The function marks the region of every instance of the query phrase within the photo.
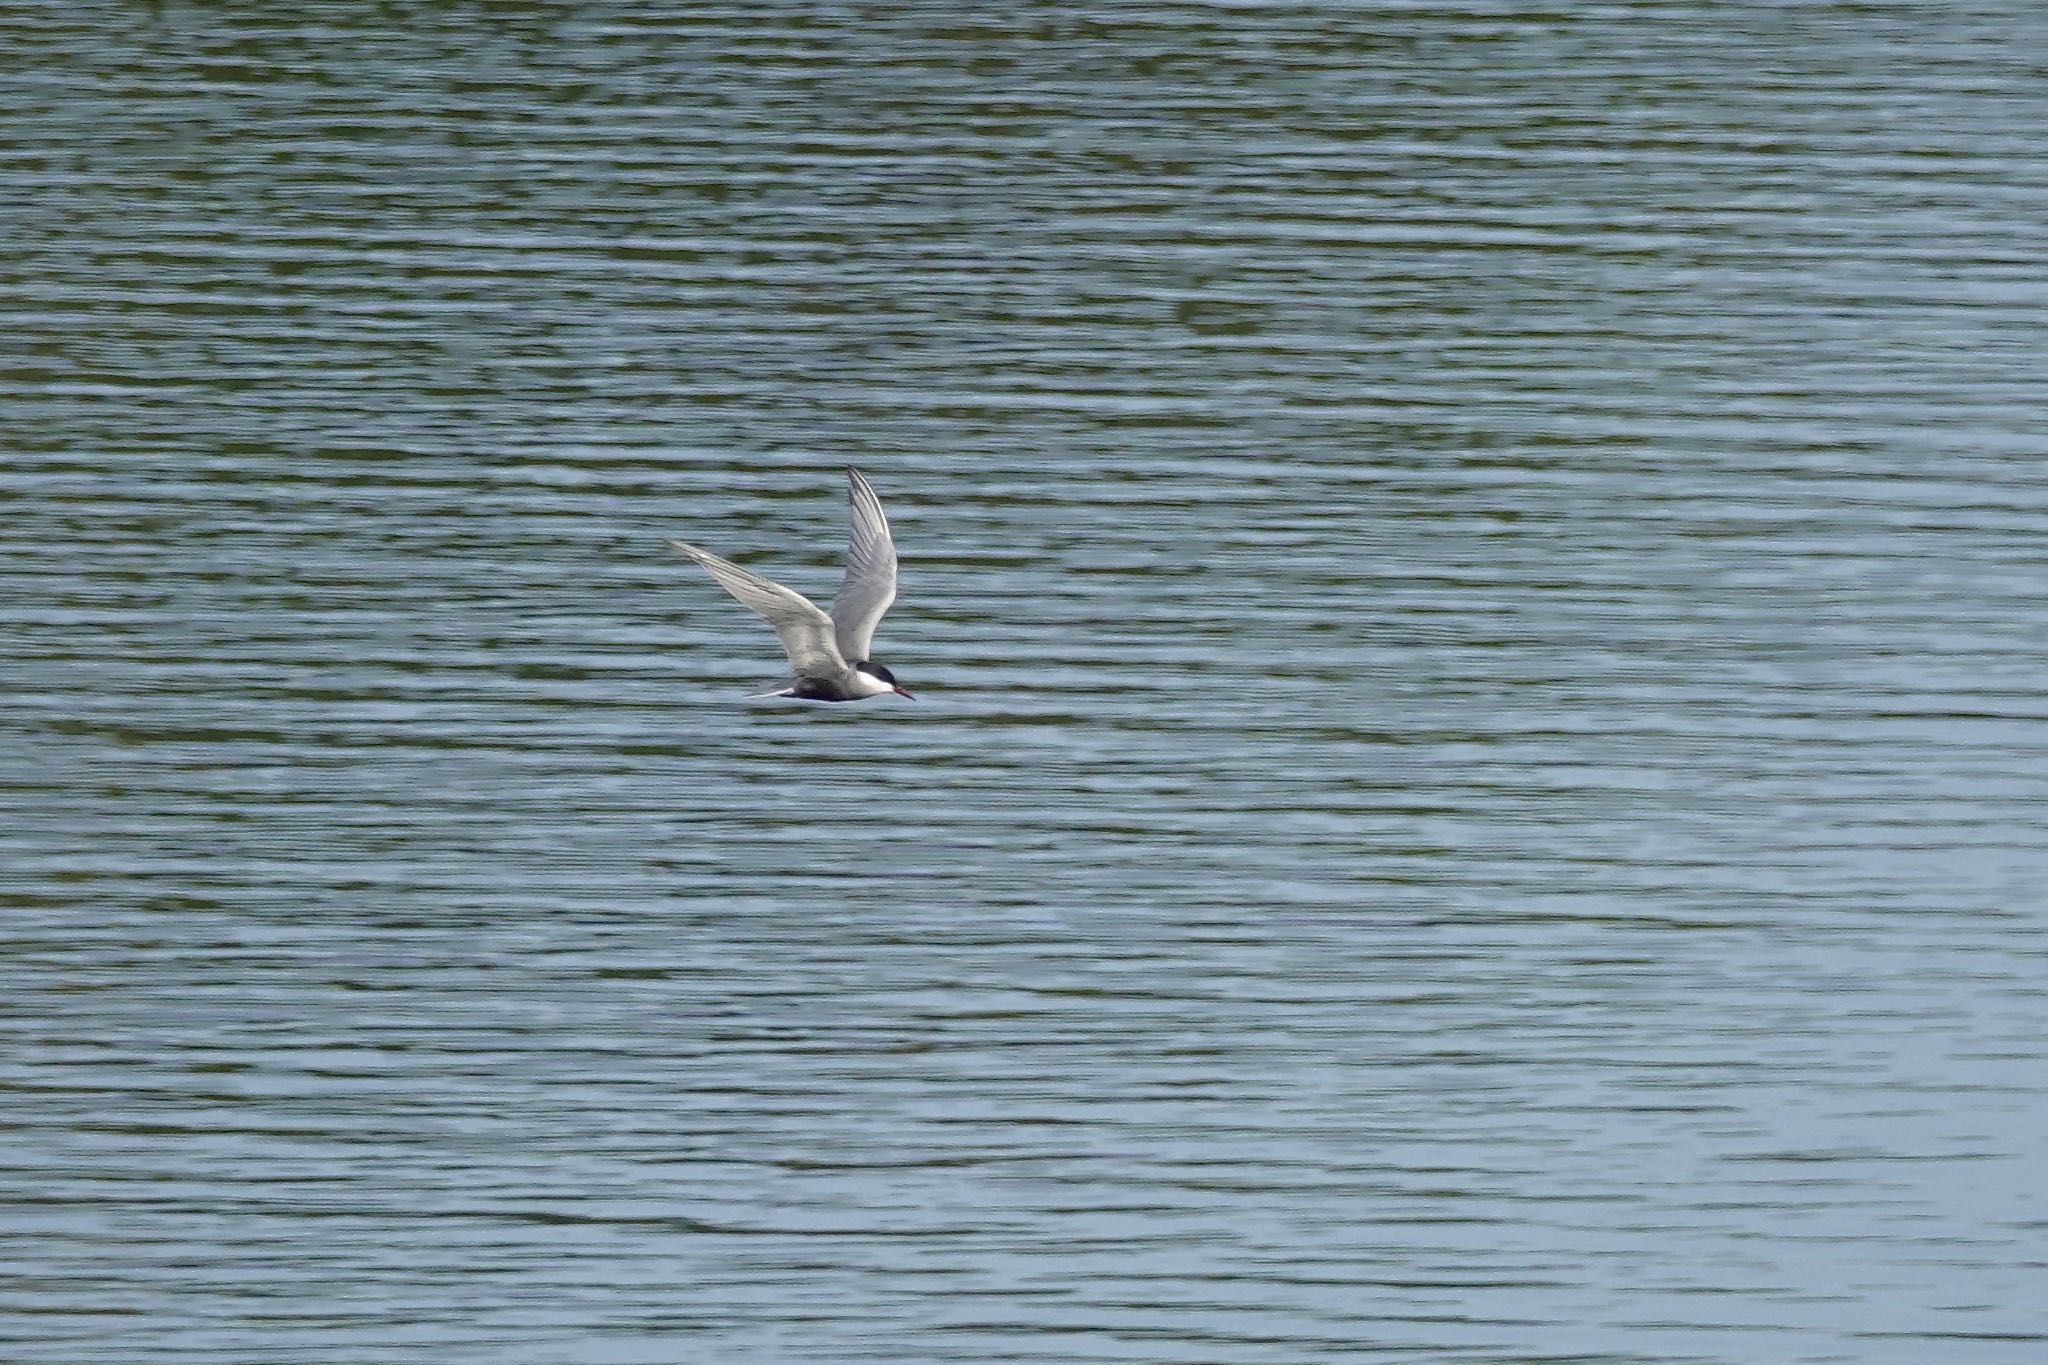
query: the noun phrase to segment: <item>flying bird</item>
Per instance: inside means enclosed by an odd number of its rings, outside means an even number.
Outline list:
[[[897,595],[897,557],[888,521],[873,487],[856,469],[848,468],[851,525],[845,572],[829,614],[800,594],[711,553],[673,539],[666,543],[704,568],[734,599],[765,618],[777,633],[795,675],[786,685],[761,695],[835,702],[855,701],[887,693],[912,698],[887,668],[869,658],[875,629]]]

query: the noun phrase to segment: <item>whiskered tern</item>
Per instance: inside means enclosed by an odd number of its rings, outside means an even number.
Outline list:
[[[666,543],[704,568],[733,598],[765,618],[777,633],[795,675],[787,685],[762,695],[834,702],[855,701],[887,693],[911,697],[888,669],[869,658],[875,629],[897,595],[897,557],[887,518],[871,485],[857,470],[848,468],[851,524],[845,572],[828,614],[804,596],[704,550],[672,539]]]

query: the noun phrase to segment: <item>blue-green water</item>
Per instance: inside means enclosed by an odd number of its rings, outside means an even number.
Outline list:
[[[2048,469],[2042,444],[2048,101],[2028,6],[1363,5],[214,7],[13,5],[0,24],[0,1356],[22,1361],[2030,1362],[2042,1360],[2048,1128]],[[740,701],[781,667],[772,636],[659,540],[682,535],[823,597],[837,580],[848,462],[882,489],[904,551],[903,595],[877,650],[921,699],[832,708]]]

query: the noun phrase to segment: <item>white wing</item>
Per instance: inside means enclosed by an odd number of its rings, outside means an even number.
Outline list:
[[[832,619],[805,597],[715,555],[678,541],[669,540],[667,544],[698,563],[736,600],[765,618],[775,629],[797,676],[835,676],[845,671],[845,662],[834,644]]]
[[[845,573],[829,612],[840,654],[848,661],[869,660],[874,632],[897,595],[897,556],[888,522],[872,485],[856,470],[849,468],[851,526]]]

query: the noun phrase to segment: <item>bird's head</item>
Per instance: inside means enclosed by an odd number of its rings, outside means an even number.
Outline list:
[[[887,690],[909,699],[915,699],[913,695],[900,685],[891,671],[885,666],[869,661],[857,661],[853,666],[856,672],[885,686]]]

